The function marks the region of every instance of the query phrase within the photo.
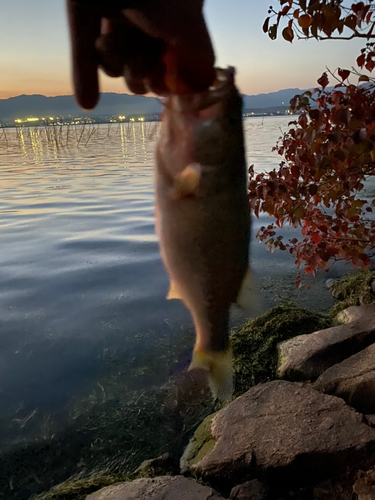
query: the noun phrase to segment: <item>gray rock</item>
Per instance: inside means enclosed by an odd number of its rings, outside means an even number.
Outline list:
[[[371,304],[369,305],[355,306],[351,306],[340,312],[337,316],[337,320],[341,323],[345,324],[362,319],[366,317],[370,317],[375,314],[375,304]]]
[[[221,496],[211,488],[201,485],[190,479],[180,476],[161,476],[156,478],[138,479],[131,482],[122,483],[104,488],[87,496],[85,500],[178,500],[224,500]]]
[[[318,378],[314,384],[315,388],[325,393],[334,395],[342,398],[351,406],[361,413],[375,413],[375,343],[365,349],[328,369]]]
[[[184,458],[191,470],[209,481],[220,491],[226,493],[226,488],[259,477],[265,478],[267,484],[291,485],[295,487],[311,484],[355,470],[364,464],[375,460],[375,430],[364,423],[363,417],[345,404],[341,399],[323,394],[311,387],[285,381],[273,381],[253,388],[214,415],[209,424],[214,446],[209,446],[205,455],[197,447],[194,454],[189,449],[189,456]]]
[[[375,414],[369,414],[365,415],[365,416],[369,425],[370,425],[375,427]]]
[[[240,484],[234,487],[231,491],[230,496],[230,500],[266,500],[268,495],[266,486],[256,479]]]
[[[311,334],[298,336],[279,344],[279,363],[277,373],[280,378],[286,378],[290,380],[314,380],[326,370],[335,364],[340,362],[367,347],[375,341],[375,305],[347,308],[358,310],[347,314],[355,314],[358,319],[347,324],[342,325],[315,332]]]
[[[334,481],[330,480],[323,482],[313,488],[312,495],[314,500],[353,500],[353,480],[350,481],[343,479],[339,481]]]
[[[358,477],[356,481],[353,486],[353,490],[357,496],[357,500],[375,500],[375,468],[365,471],[359,471]]]

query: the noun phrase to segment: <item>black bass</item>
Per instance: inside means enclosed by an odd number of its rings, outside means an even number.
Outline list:
[[[209,383],[214,396],[224,400],[231,396],[233,388],[232,363],[229,342],[229,311],[232,303],[238,303],[240,291],[244,284],[248,271],[250,227],[250,216],[247,198],[247,180],[242,121],[242,100],[235,86],[233,67],[226,70],[217,70],[217,78],[212,87],[206,92],[191,95],[170,95],[164,103],[161,134],[156,153],[156,226],[162,258],[170,279],[169,299],[179,298],[191,313],[196,332],[196,337],[192,362],[189,369],[200,368],[209,372]]]

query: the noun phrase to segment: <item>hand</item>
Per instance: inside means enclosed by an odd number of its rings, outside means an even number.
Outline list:
[[[116,2],[117,8],[108,7],[110,0],[98,2],[67,0],[68,15],[72,53],[73,83],[78,104],[86,109],[91,109],[97,104],[99,96],[98,69],[100,65],[109,76],[124,76],[130,91],[141,94],[151,91],[158,94],[183,93],[206,90],[214,79],[214,55],[211,42],[202,14],[203,0],[121,0]],[[117,5],[124,4],[126,8],[121,10]]]

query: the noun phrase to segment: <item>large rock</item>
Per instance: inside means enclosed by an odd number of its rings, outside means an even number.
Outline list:
[[[323,373],[314,384],[315,388],[325,393],[334,395],[342,398],[351,406],[362,413],[367,413],[371,414],[375,413],[375,343],[338,364],[334,365]]]
[[[150,479],[138,479],[131,482],[122,483],[104,488],[87,496],[85,500],[178,500],[224,500],[221,496],[211,488],[199,484],[194,481],[181,476],[161,476],[159,477]]]
[[[346,315],[358,318],[356,320],[346,324],[318,331],[311,334],[298,336],[279,344],[279,362],[277,374],[280,378],[286,378],[290,380],[313,380],[320,376],[325,370],[349,357],[375,342],[375,305],[368,306],[350,307]]]
[[[209,481],[220,491],[227,495],[227,488],[258,477],[270,485],[300,485],[315,484],[322,480],[355,470],[375,460],[375,430],[364,422],[363,416],[357,413],[338,398],[323,394],[310,386],[284,381],[274,381],[253,388],[220,411],[211,420],[206,420],[203,444],[205,452],[196,444],[195,449],[189,445],[181,461],[184,466]]]
[[[367,414],[366,417],[366,419],[369,424],[370,425],[374,427],[375,427],[375,414]]]

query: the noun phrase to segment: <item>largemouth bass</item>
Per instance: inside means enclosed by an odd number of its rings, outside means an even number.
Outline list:
[[[217,70],[217,77],[213,86],[206,92],[190,95],[171,95],[166,99],[162,116],[162,126],[156,154],[156,226],[162,259],[170,279],[170,288],[167,298],[180,298],[191,314],[195,328],[196,336],[192,362],[189,369],[201,368],[207,371],[209,383],[214,396],[224,400],[231,396],[233,387],[232,365],[229,344],[229,313],[231,304],[237,302],[248,271],[248,255],[250,231],[250,216],[247,198],[247,181],[242,122],[242,100],[234,84],[234,69]]]

